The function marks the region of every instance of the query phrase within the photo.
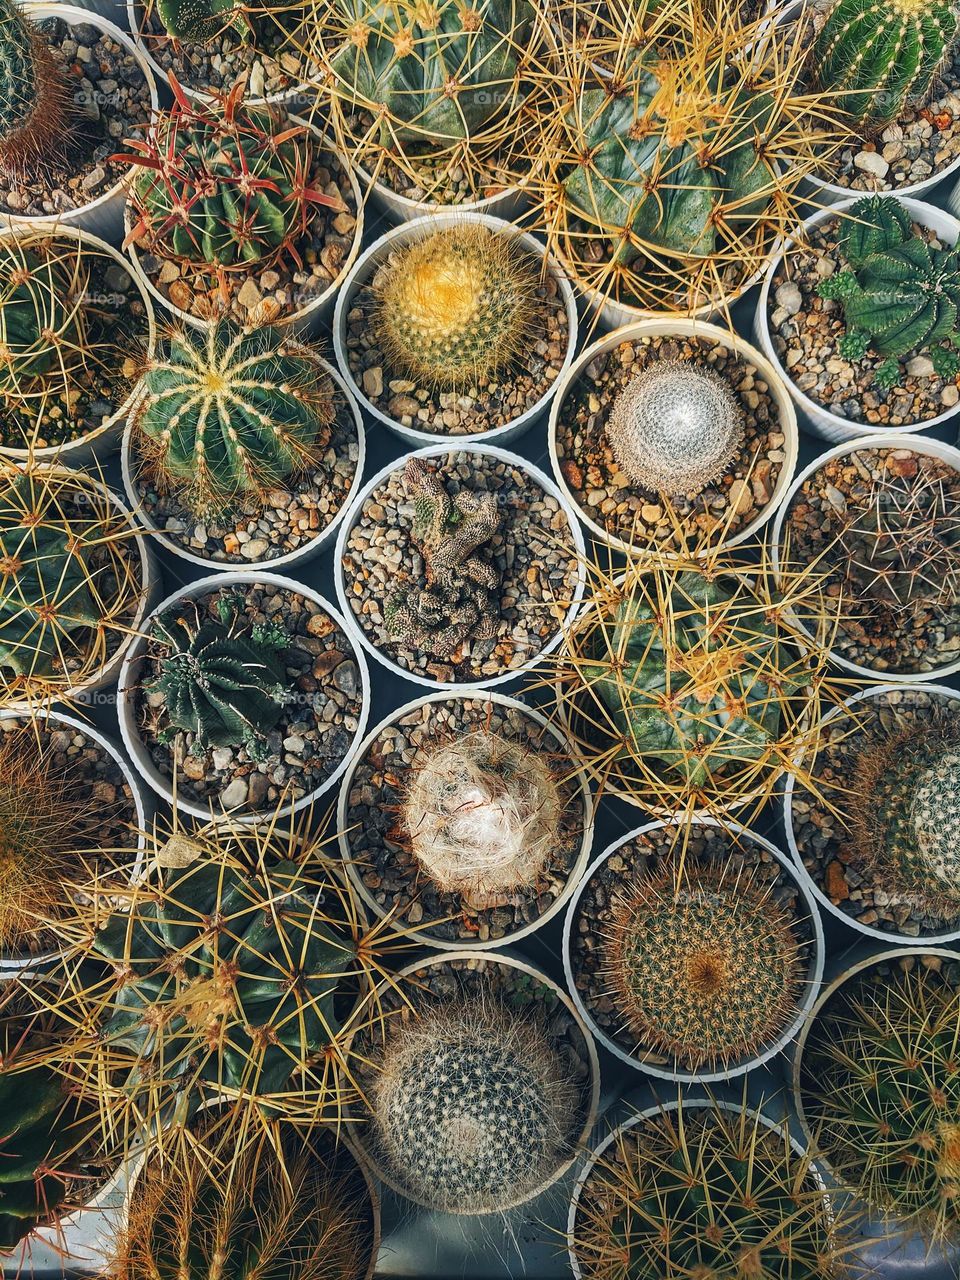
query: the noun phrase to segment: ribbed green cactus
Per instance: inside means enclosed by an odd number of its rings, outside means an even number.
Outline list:
[[[432,387],[479,386],[515,361],[533,341],[536,291],[540,277],[540,264],[528,254],[519,252],[508,237],[473,222],[436,231],[400,249],[380,268],[373,282],[376,300],[373,322],[376,335],[391,367]]]
[[[836,95],[835,104],[867,125],[878,129],[901,114],[908,106],[922,107],[945,59],[960,33],[960,14],[950,0],[835,0],[811,49],[810,63],[820,89]]]
[[[617,463],[632,482],[648,490],[673,495],[697,493],[721,477],[735,458],[743,440],[743,411],[729,383],[708,366],[698,362],[676,360],[652,363],[633,376],[616,398],[606,425],[606,434]]]
[[[418,650],[441,659],[450,658],[467,638],[478,641],[495,638],[500,610],[496,594],[501,578],[491,561],[475,553],[493,538],[502,523],[494,494],[477,495],[463,488],[451,499],[441,474],[429,471],[425,464],[412,457],[405,466],[404,481],[414,500],[415,512],[411,538],[425,560],[427,586],[394,594],[384,608],[385,623],[392,636]]]
[[[876,1211],[897,1218],[906,1231],[917,1230],[927,1242],[958,1242],[960,1234],[960,1076],[956,1064],[960,1019],[955,966],[942,958],[909,957],[909,969],[895,963],[850,977],[830,1000],[812,1024],[800,1060],[800,1094],[809,1125],[819,1136],[819,1146],[841,1183],[850,1187]]]
[[[68,94],[66,85],[46,41],[27,18],[15,0],[0,0],[0,171],[15,178],[23,174],[42,172],[62,155],[68,127]]]
[[[62,272],[56,255],[40,255],[27,247],[10,242],[0,247],[0,388],[9,395],[24,390],[26,384],[50,371],[81,345],[77,308],[81,305],[84,280],[77,289],[71,272]]]
[[[888,389],[901,378],[899,359],[914,353],[926,352],[939,376],[952,380],[960,370],[960,355],[940,345],[945,340],[960,347],[960,254],[956,249],[936,250],[912,230],[909,215],[893,198],[873,196],[858,201],[843,221],[839,247],[850,268],[820,282],[818,290],[820,297],[841,303],[847,330],[837,346],[842,356],[853,361],[861,358],[870,350],[886,358],[875,374],[877,384]]]
[[[792,918],[761,886],[721,871],[689,865],[685,880],[679,883],[673,866],[624,887],[616,898],[612,923],[603,940],[604,969],[618,1010],[637,1038],[638,1051],[669,1055],[682,1069],[718,1068],[755,1055],[774,1044],[796,1010],[802,968]]]
[[[160,676],[146,691],[163,693],[167,724],[163,732],[166,738],[182,731],[194,735],[194,748],[201,752],[213,746],[244,746],[256,756],[268,731],[277,723],[290,690],[281,655],[291,642],[285,631],[267,624],[248,627],[229,600],[220,600],[217,605],[219,620],[201,619],[194,603],[192,617],[169,612],[155,621],[152,635],[165,648],[159,659]]]
[[[572,1153],[578,1096],[563,1059],[539,1023],[488,1000],[475,999],[431,1008],[409,1022],[390,1026],[372,1102],[373,1132],[381,1157],[397,1182],[421,1201],[443,1212],[476,1213],[501,1210],[531,1194]]]
[[[231,30],[242,39],[248,38],[251,30],[251,23],[238,0],[156,0],[155,9],[167,33],[178,40],[204,44],[212,42],[226,31]]]
[[[261,494],[318,461],[326,447],[335,414],[332,387],[317,353],[267,328],[246,332],[222,320],[202,331],[189,325],[171,332],[148,363],[140,383],[135,422],[152,480],[165,490],[172,490],[195,515],[222,514],[237,500]]]

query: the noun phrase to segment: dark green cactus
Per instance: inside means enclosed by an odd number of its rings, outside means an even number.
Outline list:
[[[68,135],[67,88],[46,42],[14,0],[0,0],[0,171],[14,178],[43,171],[63,153],[64,139]]]
[[[835,104],[867,125],[878,128],[902,114],[907,107],[923,105],[947,55],[960,33],[960,14],[950,0],[835,0],[811,49],[810,63],[820,89],[835,95]]]
[[[427,585],[392,596],[384,611],[385,623],[390,634],[419,651],[448,659],[468,637],[476,642],[495,638],[500,608],[496,595],[501,579],[492,562],[475,553],[497,533],[502,522],[494,494],[477,495],[463,488],[451,499],[439,473],[430,472],[418,459],[410,458],[403,476],[416,505],[411,538],[424,557]]]
[[[250,23],[239,0],[156,0],[156,11],[167,33],[176,39],[204,44],[212,42],[226,31],[231,30],[244,40],[249,37],[251,30]]]
[[[167,723],[165,738],[182,731],[194,735],[194,749],[202,751],[215,746],[244,746],[256,756],[261,751],[264,738],[277,722],[290,690],[282,656],[290,641],[284,630],[268,626],[248,627],[238,616],[231,602],[222,600],[218,603],[219,620],[201,620],[195,602],[191,618],[171,612],[156,620],[152,633],[165,649],[159,658],[160,676],[147,690],[164,694]]]
[[[957,249],[941,250],[931,248],[921,236],[914,234],[908,212],[893,198],[873,196],[859,200],[842,221],[839,248],[850,268],[820,282],[818,289],[820,297],[841,303],[847,330],[837,347],[844,359],[859,360],[870,350],[886,358],[875,374],[877,384],[888,389],[897,384],[901,375],[899,358],[926,351],[940,377],[952,380],[960,370],[960,355],[940,344],[947,342],[960,347],[958,312],[960,308],[960,254]]]

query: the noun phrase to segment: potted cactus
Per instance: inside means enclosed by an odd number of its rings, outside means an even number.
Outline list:
[[[164,335],[157,353],[143,368],[124,439],[123,465],[126,493],[141,520],[171,551],[205,567],[266,563],[278,568],[314,555],[330,538],[362,474],[365,436],[358,410],[339,377],[316,350],[275,329],[241,330],[224,319],[203,330],[183,325]]]
[[[592,834],[593,809],[589,788],[561,732],[532,707],[490,691],[481,697],[454,697],[435,693],[398,709],[373,730],[357,750],[340,788],[337,821],[341,853],[358,891],[375,914],[403,923],[430,945],[446,949],[512,943],[543,925],[559,911],[585,869]]]
[[[506,441],[526,431],[538,420],[572,358],[577,338],[577,314],[573,291],[538,240],[486,214],[435,213],[389,231],[357,260],[338,297],[333,327],[336,360],[366,409],[389,429],[415,445],[448,439]]]
[[[823,966],[823,936],[812,893],[802,886],[785,856],[765,839],[735,824],[679,820],[644,825],[610,846],[588,869],[571,900],[564,927],[564,964],[568,987],[580,1013],[602,1045],[622,1062],[665,1080],[702,1083],[740,1076],[777,1054],[790,1042],[816,998]]]
[[[798,437],[795,411],[776,372],[760,353],[736,336],[701,322],[660,319],[634,324],[596,342],[584,350],[561,381],[551,409],[549,442],[554,475],[590,532],[619,551],[652,545],[662,551],[736,545],[752,537],[781,502],[795,469]]]
[[[935,207],[915,201],[872,196],[817,213],[804,224],[801,233],[770,266],[759,301],[755,324],[761,346],[786,382],[795,401],[808,415],[816,433],[833,442],[857,438],[880,429],[901,432],[935,427],[954,415],[960,405],[960,331],[954,322],[960,294],[959,222]]]
[[[225,315],[240,325],[295,321],[306,328],[315,328],[332,306],[333,293],[358,250],[362,227],[359,190],[347,165],[313,126],[293,120],[278,109],[245,105],[243,83],[206,104],[192,105],[177,82],[173,82],[174,106],[158,116],[145,142],[132,141],[132,150],[121,157],[135,169],[126,209],[126,245],[152,294],[180,320],[197,325]]]
[[[98,237],[66,227],[53,231],[23,227],[0,234],[0,390],[5,398],[0,453],[7,458],[80,464],[113,449],[130,406],[138,361],[152,354],[155,338],[154,311],[149,295],[136,279],[127,260]]]

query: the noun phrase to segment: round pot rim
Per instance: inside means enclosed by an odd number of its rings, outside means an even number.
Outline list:
[[[524,193],[527,183],[519,182],[491,195],[453,205],[444,205],[429,201],[418,201],[398,193],[378,178],[374,178],[365,164],[355,161],[354,168],[362,183],[385,204],[395,203],[415,215],[411,221],[441,213],[456,212],[485,215],[508,198],[516,199]]]
[[[361,702],[355,739],[363,734],[370,708],[371,688],[368,667],[364,656],[354,644],[339,609],[308,584],[277,574],[260,572],[255,568],[216,572],[179,587],[151,610],[150,618],[156,617],[180,601],[212,593],[232,584],[267,584],[311,600],[331,618],[351,643],[353,651],[348,655],[358,668]],[[124,746],[146,781],[170,806],[205,822],[223,821],[225,815],[216,813],[216,798],[211,797],[205,806],[174,791],[173,782],[158,771],[149,759],[149,753],[139,734],[134,720],[133,693],[139,686],[139,667],[143,659],[147,636],[144,626],[125,658],[120,672],[117,694],[118,717]],[[352,751],[347,751],[337,766],[318,786],[295,801],[288,801],[276,810],[285,817],[306,810],[336,785],[351,759]],[[273,814],[273,809],[230,812],[229,820],[243,826],[250,826]]]
[[[528,936],[559,914],[569,899],[585,870],[593,842],[595,807],[589,781],[582,769],[577,765],[575,775],[584,813],[583,831],[578,852],[566,878],[564,888],[548,909],[532,921],[499,939],[483,942],[466,939],[449,940],[436,937],[428,930],[437,921],[427,921],[405,932],[425,946],[445,953],[466,951],[470,954],[510,946]],[[386,919],[392,914],[379,904],[365,884],[351,846],[347,814],[349,793],[358,767],[379,735],[402,717],[422,707],[451,700],[451,695],[441,690],[410,700],[390,713],[368,732],[351,755],[349,767],[342,777],[337,801],[336,824],[340,853],[351,883],[375,918]],[[575,752],[564,731],[539,710],[514,697],[492,690],[466,696],[471,700],[492,702],[521,712],[555,737],[560,748],[569,752],[571,761],[575,761]]]
[[[761,349],[791,393],[809,416],[825,418],[833,429],[854,433],[848,439],[859,441],[878,432],[877,424],[861,423],[841,416],[819,404],[798,388],[795,381],[783,365],[773,345],[769,322],[769,305],[775,274],[786,256],[809,230],[830,219],[839,217],[869,193],[861,193],[853,198],[848,198],[818,210],[804,220],[794,235],[786,239],[766,268],[757,302],[756,325]],[[899,199],[915,219],[925,225],[923,214],[930,209],[938,218],[944,218],[953,225],[957,242],[960,243],[960,220],[948,211],[916,198],[888,193],[882,197]],[[940,426],[958,413],[959,406],[954,406],[933,417],[917,422],[881,428],[883,433],[893,439]]]
[[[231,562],[204,557],[183,547],[168,533],[157,525],[154,519],[145,509],[138,491],[132,460],[132,439],[139,396],[128,412],[121,443],[120,456],[122,480],[127,501],[137,521],[166,550],[179,558],[208,572],[259,570],[266,572],[282,570],[307,560],[319,552],[332,539],[361,484],[366,457],[366,433],[355,397],[335,366],[321,357],[322,365],[344,397],[355,427],[358,445],[357,465],[348,490],[338,511],[328,525],[302,546],[273,559],[261,561]]]
[[[414,684],[448,693],[471,693],[494,688],[529,672],[561,645],[564,628],[575,615],[583,598],[586,585],[585,559],[586,553],[582,531],[574,511],[551,477],[526,459],[501,447],[479,442],[461,447],[455,443],[433,444],[402,456],[388,463],[367,482],[355,497],[339,529],[335,548],[333,577],[338,604],[346,620],[348,636],[391,672]],[[343,562],[347,540],[362,513],[363,505],[377,487],[412,459],[431,459],[460,452],[487,456],[520,470],[547,495],[555,499],[570,528],[573,554],[577,562],[577,581],[564,620],[539,650],[525,662],[499,675],[468,682],[442,682],[401,667],[374,645],[355,619],[347,597]]]
[[[128,274],[144,305],[146,320],[146,355],[151,357],[156,348],[157,324],[153,300],[138,272],[133,269],[130,260],[97,234],[71,223],[54,224],[38,220],[11,220],[0,228],[0,243],[6,240],[55,240],[60,237],[75,240],[81,248],[87,248],[111,259]],[[135,402],[136,387],[132,385],[125,398],[99,426],[71,441],[32,449],[6,445],[0,446],[0,456],[18,462],[24,462],[31,458],[41,462],[57,462],[68,467],[72,456],[100,441],[129,414]],[[32,6],[44,9],[72,9],[72,6],[62,6],[54,0]],[[76,9],[85,18],[99,16],[91,11]]]
[[[834,917],[864,936],[874,941],[908,947],[929,945],[942,946],[960,940],[960,919],[954,929],[935,934],[921,935],[907,935],[861,923],[854,917],[848,915],[832,902],[805,865],[795,835],[793,817],[793,803],[796,780],[795,775],[789,774],[782,799],[783,822],[789,854],[801,879],[808,885],[821,908],[830,912]],[[894,691],[932,693],[960,702],[960,690],[939,683],[903,683],[892,681],[873,685],[857,692],[829,711],[822,721],[823,729],[843,712],[852,708],[857,704]]]
[[[584,1122],[575,1141],[570,1142],[571,1151],[554,1173],[527,1194],[495,1209],[461,1216],[480,1219],[506,1213],[538,1198],[563,1178],[576,1163],[596,1121],[600,1098],[600,1065],[595,1042],[586,1023],[564,989],[532,961],[521,955],[489,948],[478,948],[430,953],[404,966],[394,976],[394,983],[422,970],[457,961],[493,963],[519,970],[553,991],[560,1000],[576,1025],[584,1041],[589,1077],[580,1095],[585,1105]],[[413,1204],[449,1216],[449,1211],[440,1210],[419,1199],[389,1176],[358,1134],[350,1133],[350,1141],[359,1151],[359,1158],[367,1163],[374,1176],[395,1193]],[[344,1055],[348,1058],[356,1031],[351,1036]],[[346,1109],[348,1117],[354,1112],[354,1107],[348,1103]],[[378,991],[386,985],[381,982]]]
[[[870,449],[898,449],[934,457],[951,465],[960,477],[960,449],[932,437],[917,435],[899,435],[892,438],[884,434],[871,434],[846,440],[821,453],[797,473],[775,516],[769,543],[774,579],[779,580],[781,573],[781,550],[784,528],[793,502],[805,482],[832,461],[851,452]],[[860,678],[875,681],[879,678],[900,684],[939,682],[960,671],[960,656],[949,663],[921,672],[877,671],[844,658],[837,652],[835,643],[828,651],[830,662]],[[807,628],[795,615],[791,622],[812,645],[818,644]]]
[[[448,442],[481,443],[518,435],[532,425],[540,414],[555,400],[557,389],[574,360],[578,339],[578,317],[573,287],[552,254],[535,236],[504,219],[484,212],[438,209],[435,213],[413,219],[388,229],[355,260],[337,296],[332,326],[335,359],[343,377],[348,381],[362,407],[380,423],[414,445],[440,444]],[[406,426],[376,407],[368,398],[350,368],[346,344],[347,314],[357,295],[375,271],[380,259],[398,242],[400,247],[425,239],[435,231],[471,223],[483,226],[520,244],[525,252],[542,260],[547,271],[557,281],[568,325],[567,341],[563,362],[556,376],[536,402],[512,419],[490,429],[456,436]]]
[[[605,545],[625,554],[635,553],[639,547],[632,547],[619,536],[609,534],[590,518],[575,499],[562,472],[557,446],[557,434],[564,403],[592,360],[631,338],[654,337],[674,333],[703,338],[731,347],[737,355],[756,365],[768,384],[779,411],[786,455],[772,494],[757,516],[732,537],[724,539],[715,546],[693,552],[698,557],[720,547],[729,549],[740,545],[756,535],[773,516],[784,500],[797,466],[799,451],[799,429],[794,403],[778,371],[761,351],[740,335],[708,322],[679,316],[662,316],[637,321],[610,331],[592,342],[556,379],[556,389],[550,408],[547,437],[551,467],[555,481],[589,531]]]
[[[706,816],[692,819],[693,825],[709,826],[751,842],[772,856],[796,886],[809,923],[811,956],[803,991],[796,1001],[793,1017],[777,1038],[760,1052],[720,1070],[696,1070],[665,1067],[643,1062],[617,1044],[600,1028],[582,1000],[575,980],[571,942],[573,927],[583,896],[598,869],[629,842],[652,831],[686,825],[686,815],[676,814],[671,818],[648,822],[622,835],[595,858],[581,878],[569,900],[563,926],[562,949],[564,976],[570,996],[594,1037],[619,1061],[654,1078],[678,1084],[699,1086],[736,1079],[776,1057],[791,1043],[813,1008],[822,983],[825,958],[825,940],[815,898],[797,873],[790,858],[765,837],[734,821]]]

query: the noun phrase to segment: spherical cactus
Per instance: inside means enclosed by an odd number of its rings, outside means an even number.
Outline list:
[[[477,1213],[502,1210],[533,1193],[572,1152],[569,1136],[577,1106],[577,1091],[560,1056],[541,1026],[489,1001],[471,1000],[430,1009],[411,1021],[390,1028],[372,1098],[372,1123],[379,1154],[395,1180],[418,1200],[444,1212]]]
[[[472,901],[490,900],[535,883],[558,840],[561,809],[558,789],[548,761],[529,748],[482,729],[427,750],[426,758],[416,766],[400,812],[405,836],[423,871],[445,892],[460,893]]]
[[[720,478],[736,458],[744,437],[743,412],[729,383],[705,364],[688,361],[668,361],[652,364],[631,378],[616,398],[605,429],[615,459],[630,480],[646,489],[670,495],[694,494]]]
[[[333,387],[316,352],[266,328],[246,333],[223,320],[203,330],[188,326],[172,331],[147,366],[141,379],[135,419],[139,447],[152,480],[162,489],[175,491],[182,502],[198,516],[221,515],[240,499],[262,496],[266,490],[317,463],[324,453],[335,414]]]
[[[21,397],[35,392],[37,381],[52,372],[66,378],[69,370],[90,356],[84,342],[83,306],[89,283],[89,272],[82,257],[73,252],[61,256],[55,251],[40,253],[15,241],[9,241],[0,248],[0,390],[9,397]]]
[[[0,171],[15,179],[22,175],[41,172],[62,155],[68,131],[68,90],[46,41],[25,15],[15,0],[0,0],[0,151]]]
[[[836,95],[836,105],[863,123],[878,128],[897,117],[909,106],[923,106],[944,60],[960,34],[960,14],[950,0],[835,0],[811,49],[810,62],[820,88]]]
[[[509,367],[532,343],[540,263],[511,242],[506,235],[469,223],[434,232],[399,249],[380,269],[374,279],[375,307],[372,326],[391,367],[431,387],[480,386]]]

